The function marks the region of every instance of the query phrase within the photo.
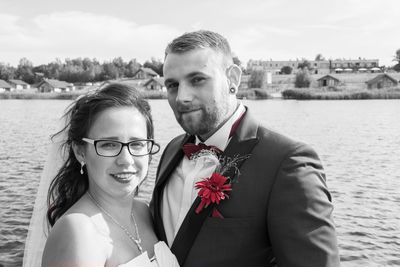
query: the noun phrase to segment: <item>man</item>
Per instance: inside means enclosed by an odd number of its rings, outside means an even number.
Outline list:
[[[318,156],[309,146],[292,140],[259,125],[251,115],[251,111],[238,102],[236,95],[240,83],[241,69],[233,63],[230,47],[225,38],[216,33],[208,31],[198,31],[184,34],[172,41],[167,48],[164,65],[164,76],[170,105],[178,122],[187,134],[175,138],[167,146],[160,160],[152,202],[156,231],[160,238],[168,243],[181,266],[211,267],[216,266],[340,266],[332,212],[331,197],[325,183],[325,175]],[[223,182],[225,186],[209,183],[197,184],[205,178],[210,178],[219,163],[212,156],[223,150],[219,157],[226,162],[236,162],[224,176],[232,178]],[[183,147],[193,147],[187,143],[203,144],[213,146],[210,153],[204,146],[192,155],[184,155]],[[207,204],[207,194],[198,193],[200,188],[207,186],[206,191],[225,196],[216,201],[215,197]]]

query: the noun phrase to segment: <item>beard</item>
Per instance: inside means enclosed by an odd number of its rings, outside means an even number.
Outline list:
[[[196,114],[190,114],[179,112],[179,111],[175,113],[178,122],[181,126],[188,134],[200,136],[209,136],[217,130],[225,119],[227,113],[227,109],[220,107],[215,106],[212,108],[208,108],[201,105],[194,113]]]

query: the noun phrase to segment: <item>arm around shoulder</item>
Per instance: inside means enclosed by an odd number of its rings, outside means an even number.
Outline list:
[[[83,266],[87,267],[104,266],[108,257],[106,243],[103,241],[99,242],[99,236],[89,217],[82,214],[70,214],[63,217],[58,221],[56,223],[52,229],[46,243],[42,260],[42,267],[78,267]]]
[[[301,143],[291,150],[283,160],[280,167],[272,190],[269,204],[268,221],[268,227],[273,249],[279,266],[317,266],[321,267],[334,266],[339,266],[339,259],[335,229],[332,217],[333,206],[331,202],[331,197],[326,184],[325,174],[321,163],[315,151],[309,146]]]

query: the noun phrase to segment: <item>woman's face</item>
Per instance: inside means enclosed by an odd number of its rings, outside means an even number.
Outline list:
[[[100,156],[96,153],[95,146],[91,144],[86,144],[85,150],[85,161],[89,179],[89,186],[92,192],[99,194],[105,193],[113,197],[125,197],[132,194],[138,185],[147,175],[149,162],[149,156],[132,156],[129,152],[127,146],[123,147],[119,155],[114,157],[104,157]],[[109,108],[99,113],[88,133],[87,138],[95,140],[102,139],[120,141],[126,143],[138,139],[147,139],[147,132],[146,121],[142,114],[134,107],[116,107],[114,108]]]

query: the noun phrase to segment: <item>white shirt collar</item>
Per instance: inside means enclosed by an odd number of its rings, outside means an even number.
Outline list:
[[[229,136],[231,129],[233,125],[240,116],[245,112],[245,108],[243,104],[239,102],[239,105],[233,114],[223,126],[221,127],[211,136],[206,140],[207,141],[202,142],[209,146],[215,146],[219,148],[219,149],[223,151],[226,147],[228,143],[230,138]],[[201,141],[198,137],[197,135],[196,137],[196,144],[200,143]]]

